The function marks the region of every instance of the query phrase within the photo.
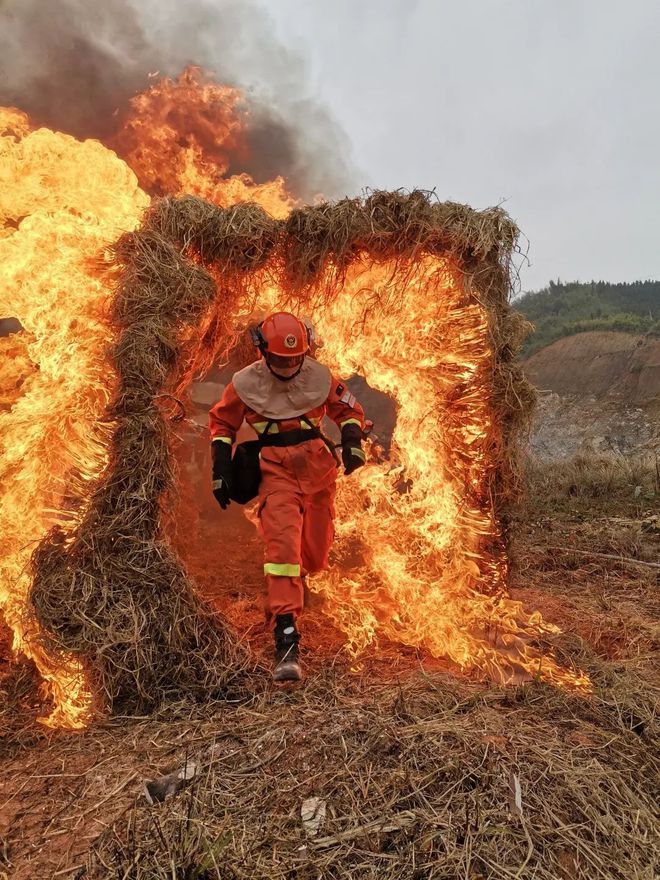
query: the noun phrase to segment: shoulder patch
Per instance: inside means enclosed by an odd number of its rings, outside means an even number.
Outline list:
[[[342,384],[338,384],[336,388],[336,394],[338,397],[342,397],[341,396],[344,391],[344,387]]]

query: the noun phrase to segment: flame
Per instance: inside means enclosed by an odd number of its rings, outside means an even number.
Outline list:
[[[14,632],[14,647],[34,659],[55,706],[46,724],[75,728],[87,724],[93,700],[83,670],[74,658],[49,655],[28,607],[30,553],[48,529],[59,523],[70,534],[84,514],[88,492],[106,464],[108,438],[101,418],[114,390],[106,353],[113,334],[104,316],[115,275],[103,258],[109,243],[138,224],[151,194],[189,192],[225,207],[245,199],[258,202],[275,217],[285,217],[296,204],[281,178],[259,185],[246,174],[231,175],[232,164],[246,154],[248,113],[239,90],[205,81],[200,71],[190,68],[176,80],[164,79],[134,98],[109,146],[33,126],[20,110],[0,107],[0,315],[19,317],[25,332],[0,342],[4,357],[0,369],[0,608]],[[480,669],[500,681],[513,681],[522,673],[588,692],[590,683],[581,673],[562,669],[536,645],[535,639],[556,629],[506,596],[507,559],[487,488],[501,436],[488,404],[489,376],[493,368],[485,311],[468,296],[455,266],[428,257],[410,266],[405,283],[395,283],[391,265],[357,265],[349,272],[342,295],[312,316],[324,341],[323,359],[342,377],[361,372],[372,387],[391,395],[397,403],[397,419],[389,461],[374,461],[337,487],[337,565],[312,580],[312,588],[327,595],[326,610],[345,634],[348,650],[355,656],[384,637],[449,659],[465,670]],[[257,302],[248,299],[238,307],[243,315],[288,304],[287,294],[265,279]]]
[[[458,270],[446,261],[427,256],[410,268],[403,283],[395,284],[391,266],[357,266],[349,273],[343,295],[315,316],[324,345],[323,357],[342,376],[362,373],[371,387],[388,394],[397,402],[397,416],[389,462],[370,464],[338,484],[337,533],[339,553],[360,548],[356,560],[339,565],[311,580],[312,588],[328,596],[324,608],[346,635],[350,651],[356,656],[381,635],[393,641],[424,649],[434,656],[448,658],[464,670],[480,669],[503,684],[533,677],[584,690],[589,681],[582,674],[563,669],[534,645],[535,638],[559,630],[506,596],[507,557],[488,487],[501,437],[488,401],[493,367],[486,312],[470,299]]]
[[[391,264],[358,263],[348,270],[340,296],[315,308],[312,317],[322,343],[320,358],[339,376],[363,375],[370,387],[390,395],[396,403],[396,424],[387,461],[373,447],[369,464],[337,484],[335,562],[328,571],[308,577],[309,588],[324,595],[324,611],[345,635],[347,651],[355,658],[384,638],[448,659],[466,672],[477,671],[500,683],[510,684],[537,679],[584,693],[591,692],[591,682],[584,672],[562,668],[538,641],[560,630],[507,596],[507,556],[487,483],[502,439],[489,404],[493,366],[486,312],[477,302],[470,302],[459,270],[446,261],[428,256],[408,266],[399,276]],[[262,313],[290,306],[286,291],[265,284],[256,310]]]
[[[256,184],[248,174],[230,174],[232,162],[245,158],[249,152],[245,136],[248,114],[243,94],[237,89],[205,80],[202,71],[190,66],[175,80],[166,77],[132,99],[130,108],[112,144],[135,172],[142,187],[151,194],[192,194],[223,207],[246,201],[255,201],[276,218],[285,218],[295,204],[281,177],[263,184]]]
[[[99,261],[105,249],[122,231],[135,228],[148,201],[128,166],[97,141],[78,142],[73,137],[43,129],[31,132],[27,118],[20,112],[2,109],[0,113],[0,314],[18,317],[25,330],[19,337],[2,340],[5,349],[20,344],[22,358],[32,365],[23,384],[3,371],[3,398],[15,394],[11,406],[0,413],[0,607],[14,634],[14,648],[33,658],[56,706],[47,724],[75,728],[85,726],[92,700],[81,667],[73,658],[52,657],[40,643],[36,622],[26,611],[30,581],[26,571],[31,552],[48,529],[58,523],[69,529],[85,511],[79,502],[104,466],[107,440],[98,422],[112,394],[113,384],[104,355],[112,336],[103,315],[111,284]]]

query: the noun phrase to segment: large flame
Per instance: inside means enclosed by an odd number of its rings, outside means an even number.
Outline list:
[[[80,142],[67,135],[43,129],[35,130],[21,111],[0,108],[0,315],[19,317],[25,332],[0,342],[4,356],[0,369],[0,606],[14,633],[14,647],[33,657],[56,707],[46,723],[77,728],[86,723],[92,701],[81,668],[73,658],[49,655],[27,606],[29,556],[42,535],[57,523],[73,528],[83,515],[88,489],[104,468],[108,438],[100,418],[113,393],[113,381],[106,354],[112,335],[104,316],[114,277],[103,258],[106,249],[122,232],[136,227],[152,193],[193,193],[223,206],[252,199],[276,217],[285,217],[295,202],[280,178],[258,186],[245,174],[229,176],[234,158],[245,150],[243,97],[237,90],[204,81],[198,71],[188,70],[177,80],[164,80],[134,99],[111,145],[118,153],[95,141]],[[530,638],[555,629],[506,597],[506,558],[486,485],[498,434],[488,403],[488,375],[492,367],[485,314],[477,304],[466,306],[459,274],[450,265],[428,257],[412,267],[405,285],[394,285],[391,266],[357,266],[349,273],[343,295],[313,315],[325,344],[324,360],[343,377],[361,372],[372,386],[396,399],[397,419],[390,460],[368,466],[338,487],[338,565],[311,583],[328,596],[327,606],[355,655],[382,635],[510,682],[521,672],[585,690],[590,686],[585,676],[559,668]],[[286,303],[287,292],[265,285],[257,303],[242,303],[243,311]]]
[[[28,119],[19,112],[1,109],[0,120],[0,314],[21,319],[23,352],[34,367],[19,387],[15,377],[3,374],[5,398],[15,392],[11,407],[0,412],[0,607],[14,632],[14,647],[33,657],[56,705],[48,723],[73,727],[84,726],[91,701],[79,665],[70,658],[52,658],[41,646],[33,618],[26,613],[29,579],[26,570],[30,554],[50,526],[60,523],[70,527],[83,512],[78,502],[86,496],[85,488],[103,468],[107,439],[98,423],[114,387],[104,356],[111,336],[103,314],[109,288],[102,267],[103,250],[124,230],[135,228],[148,201],[127,165],[96,141],[79,142],[71,137],[47,130],[30,131]],[[16,344],[11,337],[1,341],[4,349]]]
[[[316,317],[324,343],[323,355],[342,376],[362,373],[370,386],[395,398],[397,415],[389,462],[371,465],[339,483],[337,528],[339,548],[361,548],[351,568],[337,566],[312,581],[313,588],[329,596],[324,606],[347,636],[350,649],[358,654],[381,634],[398,643],[424,648],[434,656],[449,658],[465,670],[480,669],[505,684],[533,677],[572,686],[585,687],[586,679],[560,667],[532,643],[535,637],[558,630],[506,596],[507,560],[488,487],[502,435],[492,415],[489,399],[493,364],[486,315],[479,304],[467,304],[461,275],[447,262],[427,256],[409,271],[404,283],[395,284],[391,266],[357,267],[348,276],[345,293]]]
[[[247,156],[248,148],[245,138],[245,127],[248,113],[242,93],[237,89],[207,81],[199,69],[190,67],[175,80],[166,78],[134,98],[118,132],[111,143],[135,172],[141,186],[151,194],[192,194],[224,207],[246,201],[256,201],[275,218],[284,218],[294,205],[294,199],[287,191],[282,177],[258,185],[246,174],[230,174],[233,163]]]
[[[559,666],[550,651],[540,647],[544,635],[559,633],[558,628],[507,596],[507,558],[488,485],[502,438],[491,411],[490,396],[493,366],[486,313],[477,303],[467,305],[461,273],[444,259],[426,257],[407,267],[401,279],[391,264],[356,264],[348,271],[339,297],[318,306],[311,315],[323,345],[319,355],[339,376],[363,375],[370,387],[390,395],[396,403],[396,424],[387,461],[375,453],[369,465],[337,483],[335,564],[327,571],[309,578],[310,589],[325,595],[324,611],[345,635],[347,649],[355,658],[381,638],[422,649],[439,658],[447,658],[465,671],[478,670],[504,685],[538,679],[587,693],[592,687],[586,674]],[[261,313],[290,305],[286,291],[264,284],[256,308]]]

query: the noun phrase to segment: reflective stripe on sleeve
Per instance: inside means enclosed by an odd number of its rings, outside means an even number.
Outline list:
[[[355,447],[351,447],[351,454],[359,458],[363,461],[366,462],[366,457],[364,451]]]
[[[350,418],[340,423],[340,428],[342,428],[350,424],[356,424],[361,430],[362,426],[361,423],[358,419],[352,418]]]
[[[212,438],[212,443],[218,441],[230,444],[232,444],[232,440],[231,437],[227,437],[219,436],[220,437],[216,437]]]
[[[264,574],[269,575],[295,577],[300,577],[301,572],[301,568],[300,564],[276,563],[264,563]]]

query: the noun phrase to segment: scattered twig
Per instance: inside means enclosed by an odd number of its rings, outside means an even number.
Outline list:
[[[630,557],[626,557],[613,554],[607,554],[599,552],[583,550],[567,547],[546,545],[546,549],[561,552],[568,554],[573,554],[606,559],[622,563],[660,569],[660,563],[656,563],[647,561],[634,559]]]

